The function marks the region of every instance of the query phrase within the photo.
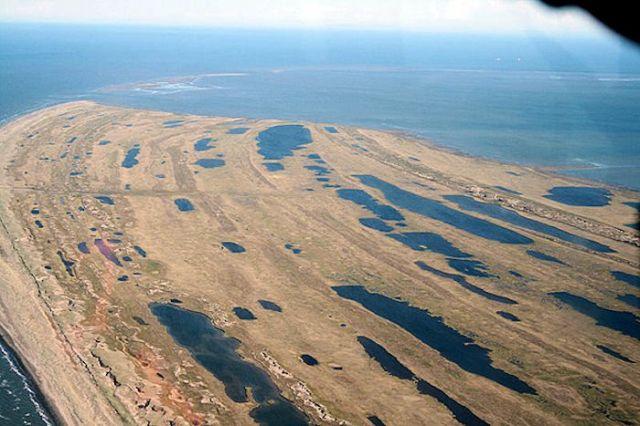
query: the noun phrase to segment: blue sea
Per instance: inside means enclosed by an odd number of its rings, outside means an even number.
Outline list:
[[[0,336],[0,425],[37,425],[48,426],[54,424],[54,420],[44,404],[42,395],[38,391],[30,378],[25,372],[14,352],[9,349]]]
[[[252,30],[4,24],[0,28],[0,121],[52,103],[89,98],[106,103],[188,113],[330,122],[410,132],[438,144],[471,154],[522,164],[558,167],[564,173],[640,190],[640,49],[607,32],[591,38],[555,38],[538,34],[523,36],[453,35],[390,32]]]
[[[521,164],[556,167],[563,173],[640,190],[640,49],[607,32],[588,37],[560,38],[537,33],[519,36],[415,33],[382,31],[210,29],[16,24],[0,24],[0,121],[6,121],[26,112],[60,102],[89,99],[111,104],[189,113],[242,117],[319,121],[401,131],[417,135],[435,143],[470,154]],[[10,374],[7,369],[0,364],[1,374]],[[0,416],[8,415],[0,406]]]

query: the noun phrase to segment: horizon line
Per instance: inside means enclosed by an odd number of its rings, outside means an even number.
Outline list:
[[[547,36],[557,36],[564,39],[616,39],[611,41],[628,42],[622,37],[605,27],[601,27],[601,31],[578,31],[568,34],[552,29],[547,31],[538,29],[524,29],[520,31],[509,29],[496,30],[490,29],[475,29],[470,31],[434,29],[413,27],[378,26],[332,25],[249,25],[227,24],[185,23],[160,23],[138,22],[102,21],[72,21],[50,20],[37,21],[33,20],[9,20],[0,18],[0,24],[34,26],[60,26],[128,28],[170,29],[217,30],[285,31],[330,32],[355,32],[398,34],[469,36],[479,35],[488,36],[510,36],[524,38]]]

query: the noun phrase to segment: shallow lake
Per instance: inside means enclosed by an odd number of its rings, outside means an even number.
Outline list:
[[[140,151],[140,148],[138,144],[137,144],[127,151],[125,158],[122,163],[122,167],[127,168],[132,168],[140,162],[136,159]]]
[[[503,207],[497,204],[485,203],[476,200],[468,196],[458,195],[448,195],[443,198],[456,204],[462,209],[485,215],[511,224],[523,228],[549,235],[570,243],[582,246],[599,252],[610,253],[615,251],[603,244],[570,233],[553,226],[525,217],[516,212]]]
[[[575,206],[580,206],[597,207],[609,205],[612,195],[610,191],[604,188],[590,187],[562,186],[558,186],[550,189],[548,193],[543,197],[566,205]]]
[[[550,295],[570,306],[576,311],[590,317],[596,321],[596,325],[618,331],[623,334],[640,340],[640,322],[637,316],[630,312],[613,310],[604,308],[593,302],[583,297],[566,292],[551,292]]]
[[[388,373],[392,376],[402,380],[411,381],[415,383],[418,391],[422,394],[430,396],[434,398],[446,407],[453,415],[456,420],[465,425],[489,425],[478,417],[470,410],[452,398],[440,389],[434,386],[422,378],[418,377],[380,344],[364,336],[358,336],[357,339],[364,349],[367,354],[373,359]]]
[[[355,177],[364,184],[380,191],[384,194],[385,198],[397,207],[405,209],[417,214],[442,222],[469,233],[487,239],[509,244],[528,244],[532,242],[530,238],[506,228],[476,217],[472,216],[451,208],[439,202],[402,189],[396,186],[370,175],[356,175]]]
[[[196,361],[223,383],[227,396],[236,403],[256,402],[257,406],[248,413],[256,422],[266,425],[304,425],[309,423],[307,416],[288,400],[282,396],[279,389],[266,372],[256,365],[242,358],[237,352],[240,342],[236,339],[227,336],[224,331],[216,327],[207,316],[197,312],[187,310],[173,304],[163,303],[152,303],[149,308],[167,330],[176,343],[188,350]]]
[[[195,209],[193,205],[188,199],[184,198],[179,198],[174,200],[175,205],[178,207],[179,211],[183,212],[187,212],[192,211]]]
[[[445,323],[442,317],[432,315],[428,310],[415,307],[410,305],[406,302],[397,300],[380,294],[370,292],[362,286],[356,285],[344,285],[331,287],[340,297],[357,302],[364,308],[382,318],[394,323],[425,344],[438,352],[444,357],[464,370],[487,378],[517,392],[535,394],[536,390],[515,376],[493,366],[489,354],[489,350],[475,343],[473,339],[467,337]]]
[[[280,125],[278,126],[273,126],[259,133],[257,138],[258,144],[258,153],[268,160],[280,160],[286,157],[293,156],[293,152],[312,142],[311,134],[309,130],[301,125]]]

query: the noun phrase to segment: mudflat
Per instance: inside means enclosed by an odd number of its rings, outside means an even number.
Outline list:
[[[640,417],[640,362],[638,193],[450,152],[405,135],[327,124],[181,115],[73,101],[26,115],[0,128],[0,324],[60,420],[68,424],[308,424],[560,424],[637,422]]]

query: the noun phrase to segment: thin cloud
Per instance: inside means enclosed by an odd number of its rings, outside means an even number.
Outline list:
[[[222,27],[304,28],[342,28],[412,30],[435,32],[487,32],[496,33],[543,32],[558,32],[568,34],[586,34],[600,31],[600,26],[584,12],[574,9],[552,10],[535,0],[339,0],[165,0],[37,0],[3,0],[0,9],[0,20],[7,21],[166,25],[188,25]]]

